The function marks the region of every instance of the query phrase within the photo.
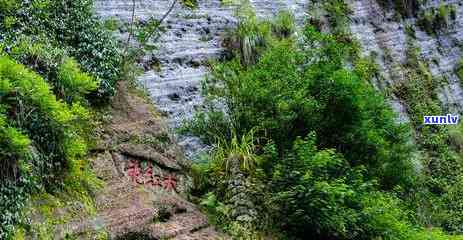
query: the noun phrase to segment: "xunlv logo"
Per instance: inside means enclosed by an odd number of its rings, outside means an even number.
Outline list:
[[[424,124],[427,125],[437,125],[452,124],[450,125],[458,124],[459,118],[459,116],[457,115],[446,114],[448,115],[440,116],[424,116]]]

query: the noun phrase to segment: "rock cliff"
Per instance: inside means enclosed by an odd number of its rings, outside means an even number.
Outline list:
[[[421,12],[442,6],[453,6],[456,14],[455,19],[450,20],[447,26],[433,33],[429,33],[419,26],[417,17],[397,17],[397,11],[390,7],[380,5],[376,0],[345,0],[351,10],[348,29],[361,46],[361,55],[372,56],[379,67],[379,73],[373,82],[379,90],[384,90],[405,80],[407,73],[402,69],[407,61],[407,52],[410,42],[410,30],[413,31],[413,44],[419,48],[419,58],[426,63],[433,78],[442,82],[437,89],[439,99],[448,113],[463,113],[463,92],[461,82],[455,71],[463,56],[463,2],[456,0],[439,1],[430,0],[421,6]],[[224,4],[219,0],[199,0],[197,8],[189,9],[180,4],[175,7],[164,23],[166,30],[157,44],[159,49],[144,57],[145,73],[137,79],[146,88],[157,107],[167,118],[168,125],[172,128],[176,128],[185,120],[191,118],[196,110],[201,107],[200,83],[208,74],[208,60],[219,59],[225,57],[226,51],[222,45],[222,39],[227,30],[236,24],[234,13],[236,6]],[[288,10],[293,13],[299,26],[307,19],[311,17],[325,18],[327,13],[313,7],[313,1],[303,0],[252,0],[251,2],[259,16],[263,18],[269,17],[281,10]],[[131,19],[132,1],[118,0],[97,0],[94,5],[97,12],[103,19],[114,18],[124,21]],[[142,21],[151,17],[160,18],[168,9],[172,1],[162,0],[136,0],[135,15]],[[141,145],[123,145],[118,145],[118,154],[126,158],[149,159],[154,153],[144,151],[145,147]],[[206,147],[195,137],[179,136],[179,142],[188,157]],[[408,121],[407,103],[392,93],[389,97],[392,106],[399,115],[399,121]],[[217,232],[208,229],[203,217],[189,204],[187,213],[197,216],[195,223],[201,222],[206,232],[204,236],[216,236]],[[165,171],[174,172],[181,168],[177,165],[170,166],[169,159],[176,159],[171,156],[167,157],[167,162],[163,163],[162,153],[154,161],[162,164]],[[149,206],[147,216],[156,215],[156,210]],[[115,233],[121,224],[114,223],[116,227]],[[127,33],[119,33],[123,39]],[[134,166],[126,166],[122,169],[130,169]],[[175,164],[182,162],[174,160]],[[110,220],[107,225],[112,226]]]
[[[50,235],[46,239],[83,239],[175,239],[179,240],[210,239],[228,239],[209,225],[207,217],[199,211],[198,207],[187,200],[187,194],[191,179],[187,176],[188,166],[176,144],[172,140],[165,123],[150,103],[134,89],[126,87],[126,83],[122,81],[108,113],[109,118],[104,120],[101,128],[95,129],[96,135],[100,136],[90,158],[91,168],[102,184],[93,194],[95,209],[90,212],[84,211],[80,200],[66,198],[66,204],[55,204],[44,196],[33,201],[33,207],[30,214],[33,225],[39,229],[46,219],[50,219]],[[25,239],[38,239],[39,236],[32,235]]]
[[[348,0],[347,2],[352,10],[350,25],[351,31],[356,39],[360,41],[364,55],[375,53],[377,57],[375,58],[380,67],[381,76],[377,81],[379,86],[387,86],[403,79],[403,71],[398,67],[406,62],[407,40],[407,26],[415,32],[414,42],[420,50],[420,57],[429,64],[429,69],[435,79],[443,78],[445,82],[439,92],[439,98],[450,113],[460,113],[463,109],[463,94],[460,80],[454,72],[462,57],[463,29],[463,2],[457,0],[443,1],[435,0],[429,1],[421,7],[423,12],[441,6],[454,6],[456,10],[456,19],[450,21],[449,25],[435,34],[429,34],[417,25],[417,18],[397,19],[395,11],[379,5],[376,0]],[[406,118],[406,109],[400,101],[392,98],[393,105],[402,118]]]
[[[184,120],[189,119],[201,103],[200,88],[200,81],[206,77],[208,70],[206,64],[208,60],[221,58],[224,54],[221,42],[223,34],[237,22],[234,16],[235,6],[224,4],[219,0],[199,1],[196,9],[190,9],[178,4],[165,22],[167,30],[158,42],[159,50],[145,57],[146,71],[138,80],[146,87],[160,110],[167,115],[168,122],[171,127],[178,127]],[[382,89],[401,81],[404,77],[403,71],[400,67],[406,60],[407,38],[407,26],[415,30],[415,44],[421,49],[420,57],[429,64],[430,71],[435,78],[442,78],[446,82],[439,90],[439,98],[450,113],[460,113],[463,109],[463,91],[455,70],[462,56],[463,28],[463,2],[456,0],[441,1],[437,0],[429,1],[420,7],[424,10],[443,5],[455,6],[457,18],[444,29],[436,34],[429,34],[417,26],[417,19],[412,17],[403,19],[398,18],[395,10],[381,5],[375,0],[347,0],[346,2],[352,11],[349,17],[350,32],[360,42],[363,55],[368,56],[374,53],[376,61],[380,67],[380,76],[375,81],[378,88]],[[269,17],[282,10],[290,10],[296,17],[297,22],[300,26],[309,16],[321,17],[327,13],[313,11],[311,7],[315,1],[303,0],[282,0],[278,1],[262,0],[252,0],[252,4],[260,17]],[[131,18],[131,1],[115,0],[97,0],[95,6],[97,13],[104,19],[112,17],[125,21]],[[167,10],[172,1],[160,0],[136,1],[136,16],[142,20],[151,17],[161,17]],[[179,141],[189,156],[205,147],[196,138],[182,136]],[[408,121],[406,106],[400,99],[392,95],[390,99],[391,105],[399,113],[399,121]]]

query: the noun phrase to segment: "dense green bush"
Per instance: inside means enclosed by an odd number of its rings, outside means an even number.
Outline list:
[[[98,84],[91,76],[86,73],[81,72],[78,65],[76,61],[72,59],[66,59],[63,64],[60,65],[58,69],[58,80],[55,88],[57,88],[61,91],[60,94],[66,101],[71,102],[81,100],[80,98],[88,93],[97,89]]]
[[[1,6],[4,10],[0,16],[0,24],[2,44],[7,52],[15,49],[21,54],[13,54],[22,63],[31,67],[41,73],[47,73],[47,80],[53,80],[56,74],[56,65],[63,61],[63,56],[73,57],[78,60],[84,70],[92,74],[99,79],[101,83],[97,91],[91,91],[95,97],[89,98],[96,101],[106,101],[114,94],[116,82],[120,76],[121,59],[117,42],[113,39],[102,23],[95,18],[93,11],[93,1],[89,0],[66,1],[62,0],[44,1],[35,0],[29,1],[5,0]]]
[[[330,239],[337,235],[341,238],[351,239],[356,237],[360,226],[356,227],[358,215],[359,202],[356,198],[359,190],[368,190],[370,184],[365,183],[361,178],[361,172],[351,171],[347,162],[333,150],[327,150],[317,151],[315,135],[310,135],[306,140],[298,139],[294,142],[294,146],[282,159],[278,159],[273,171],[271,186],[274,192],[272,199],[278,207],[276,217],[281,220],[277,222],[283,230],[298,238],[307,237],[319,239]]]
[[[454,239],[443,233],[439,229],[425,230],[410,223],[411,212],[406,208],[404,202],[394,194],[377,191],[375,182],[364,180],[364,168],[353,168],[338,154],[331,150],[318,150],[315,144],[315,139],[312,134],[304,140],[300,139],[296,140],[293,148],[276,166],[272,178],[271,187],[276,193],[272,199],[277,206],[275,219],[281,219],[276,223],[294,239],[304,239],[309,236],[315,239],[442,239]]]
[[[330,24],[332,33],[337,35],[338,34],[342,34],[346,32],[348,27],[349,21],[349,15],[351,11],[348,5],[346,4],[344,0],[331,0],[327,1],[323,1],[323,7],[326,12],[327,10],[329,23]]]
[[[406,129],[394,123],[394,116],[382,97],[375,92],[372,87],[352,73],[342,68],[345,59],[350,51],[349,45],[339,43],[333,38],[309,28],[306,32],[303,45],[305,49],[300,51],[291,40],[285,40],[274,44],[264,53],[256,64],[248,68],[243,68],[237,60],[215,66],[213,78],[206,84],[208,93],[224,99],[228,110],[227,115],[239,135],[256,127],[265,131],[267,137],[276,142],[280,151],[291,146],[293,141],[299,136],[304,136],[313,131],[317,132],[319,145],[324,147],[337,148],[353,165],[366,165],[374,177],[383,174],[380,178],[385,187],[392,187],[399,182],[404,183],[410,180],[408,157],[409,147]],[[221,119],[227,119],[212,109],[208,117],[203,115],[198,120],[204,126],[227,126],[217,122]],[[400,165],[404,174],[397,174],[394,169]],[[208,119],[214,121],[208,125],[203,122]],[[319,46],[316,51],[312,46]]]
[[[3,167],[1,171],[2,212],[0,216],[2,224],[0,231],[0,236],[4,237],[9,235],[12,225],[18,223],[21,211],[28,193],[43,186],[49,190],[59,189],[63,179],[70,173],[82,171],[76,162],[86,154],[86,145],[85,136],[87,131],[86,126],[90,116],[89,112],[76,101],[69,105],[57,99],[47,82],[40,76],[9,58],[5,56],[0,56],[0,77],[1,81],[0,96],[1,109],[0,130],[2,137],[0,148],[0,156]],[[77,85],[84,85],[89,83],[87,78],[82,78],[83,73],[77,72],[73,69],[67,77]],[[75,92],[77,99],[84,97]]]
[[[26,220],[23,214],[30,195],[61,193],[83,203],[83,211],[91,209],[92,201],[88,193],[99,183],[88,169],[87,162],[83,159],[87,153],[87,146],[91,137],[89,131],[92,126],[92,113],[87,108],[91,104],[107,103],[114,93],[117,81],[121,78],[120,71],[122,62],[118,44],[105,27],[95,16],[93,10],[93,1],[89,0],[68,1],[64,0],[34,0],[30,1],[12,0],[0,0],[0,168],[0,239],[13,239],[12,232]],[[29,226],[24,229],[29,230],[36,226]]]
[[[188,128],[216,147],[209,162],[193,168],[197,194],[207,193],[204,202],[206,207],[218,220],[225,229],[245,239],[259,239],[256,230],[267,231],[278,229],[282,239],[304,239],[308,237],[318,239],[462,239],[444,233],[438,228],[426,229],[422,226],[438,226],[458,233],[457,224],[462,221],[457,213],[462,205],[456,200],[461,193],[458,189],[458,175],[444,176],[444,172],[459,172],[459,156],[446,142],[459,142],[459,135],[434,134],[435,128],[425,128],[418,134],[432,133],[429,139],[423,139],[424,149],[412,145],[413,141],[409,125],[397,123],[393,113],[383,96],[370,85],[370,78],[376,74],[377,67],[360,58],[352,57],[358,47],[350,41],[344,41],[340,35],[323,34],[308,26],[298,40],[271,35],[252,61],[243,61],[240,51],[236,51],[237,56],[228,62],[214,64],[212,76],[204,82],[204,93],[208,102],[207,111],[199,113]],[[415,67],[418,81],[410,81],[394,88],[394,93],[404,99],[409,110],[418,113],[412,116],[411,126],[419,126],[420,116],[438,113],[440,107],[434,103],[436,83],[414,50],[407,55],[416,57],[406,65]],[[259,212],[258,221],[241,221],[230,214],[243,207],[233,203],[240,197],[251,212]],[[230,175],[229,167],[234,159],[251,161],[252,170],[243,167]],[[425,151],[436,155],[424,156],[416,152],[418,148]],[[346,67],[351,60],[355,60],[353,71]],[[241,228],[249,228],[250,237],[242,232]],[[239,195],[233,194],[236,188],[243,189]],[[433,166],[429,172],[421,166]],[[254,141],[246,138],[251,131]],[[217,100],[225,104],[216,106]],[[236,186],[230,188],[230,181]],[[252,19],[251,26],[257,25]]]

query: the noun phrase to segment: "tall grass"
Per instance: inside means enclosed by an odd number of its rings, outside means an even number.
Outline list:
[[[213,152],[212,162],[215,168],[215,170],[224,171],[228,174],[232,172],[233,168],[239,166],[240,170],[248,173],[252,173],[256,169],[259,164],[261,159],[256,153],[257,146],[256,144],[256,139],[254,136],[254,130],[251,131],[241,136],[242,137],[237,136],[236,132],[233,132],[231,140],[221,138],[217,140],[214,153]]]

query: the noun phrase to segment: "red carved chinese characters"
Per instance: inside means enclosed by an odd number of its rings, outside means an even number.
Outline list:
[[[152,184],[153,186],[157,186],[161,187],[163,186],[162,183],[161,178],[158,176],[153,176],[153,180]]]
[[[167,190],[175,190],[176,188],[176,180],[172,175],[168,175],[164,180],[163,183],[163,187]]]
[[[162,187],[169,191],[176,191],[177,182],[176,178],[172,175],[168,175],[162,179],[159,175],[155,175],[153,168],[150,162],[144,171],[142,169],[139,162],[131,160],[128,164],[127,169],[127,174],[133,183],[140,184],[147,186],[155,186]]]
[[[152,164],[150,164],[147,169],[145,173],[144,174],[144,184],[147,185],[152,184],[153,180],[153,169],[151,165]]]
[[[141,183],[142,183],[141,178],[140,179],[141,170],[138,163],[131,161],[129,163],[127,172],[129,177],[131,178],[132,182]]]

